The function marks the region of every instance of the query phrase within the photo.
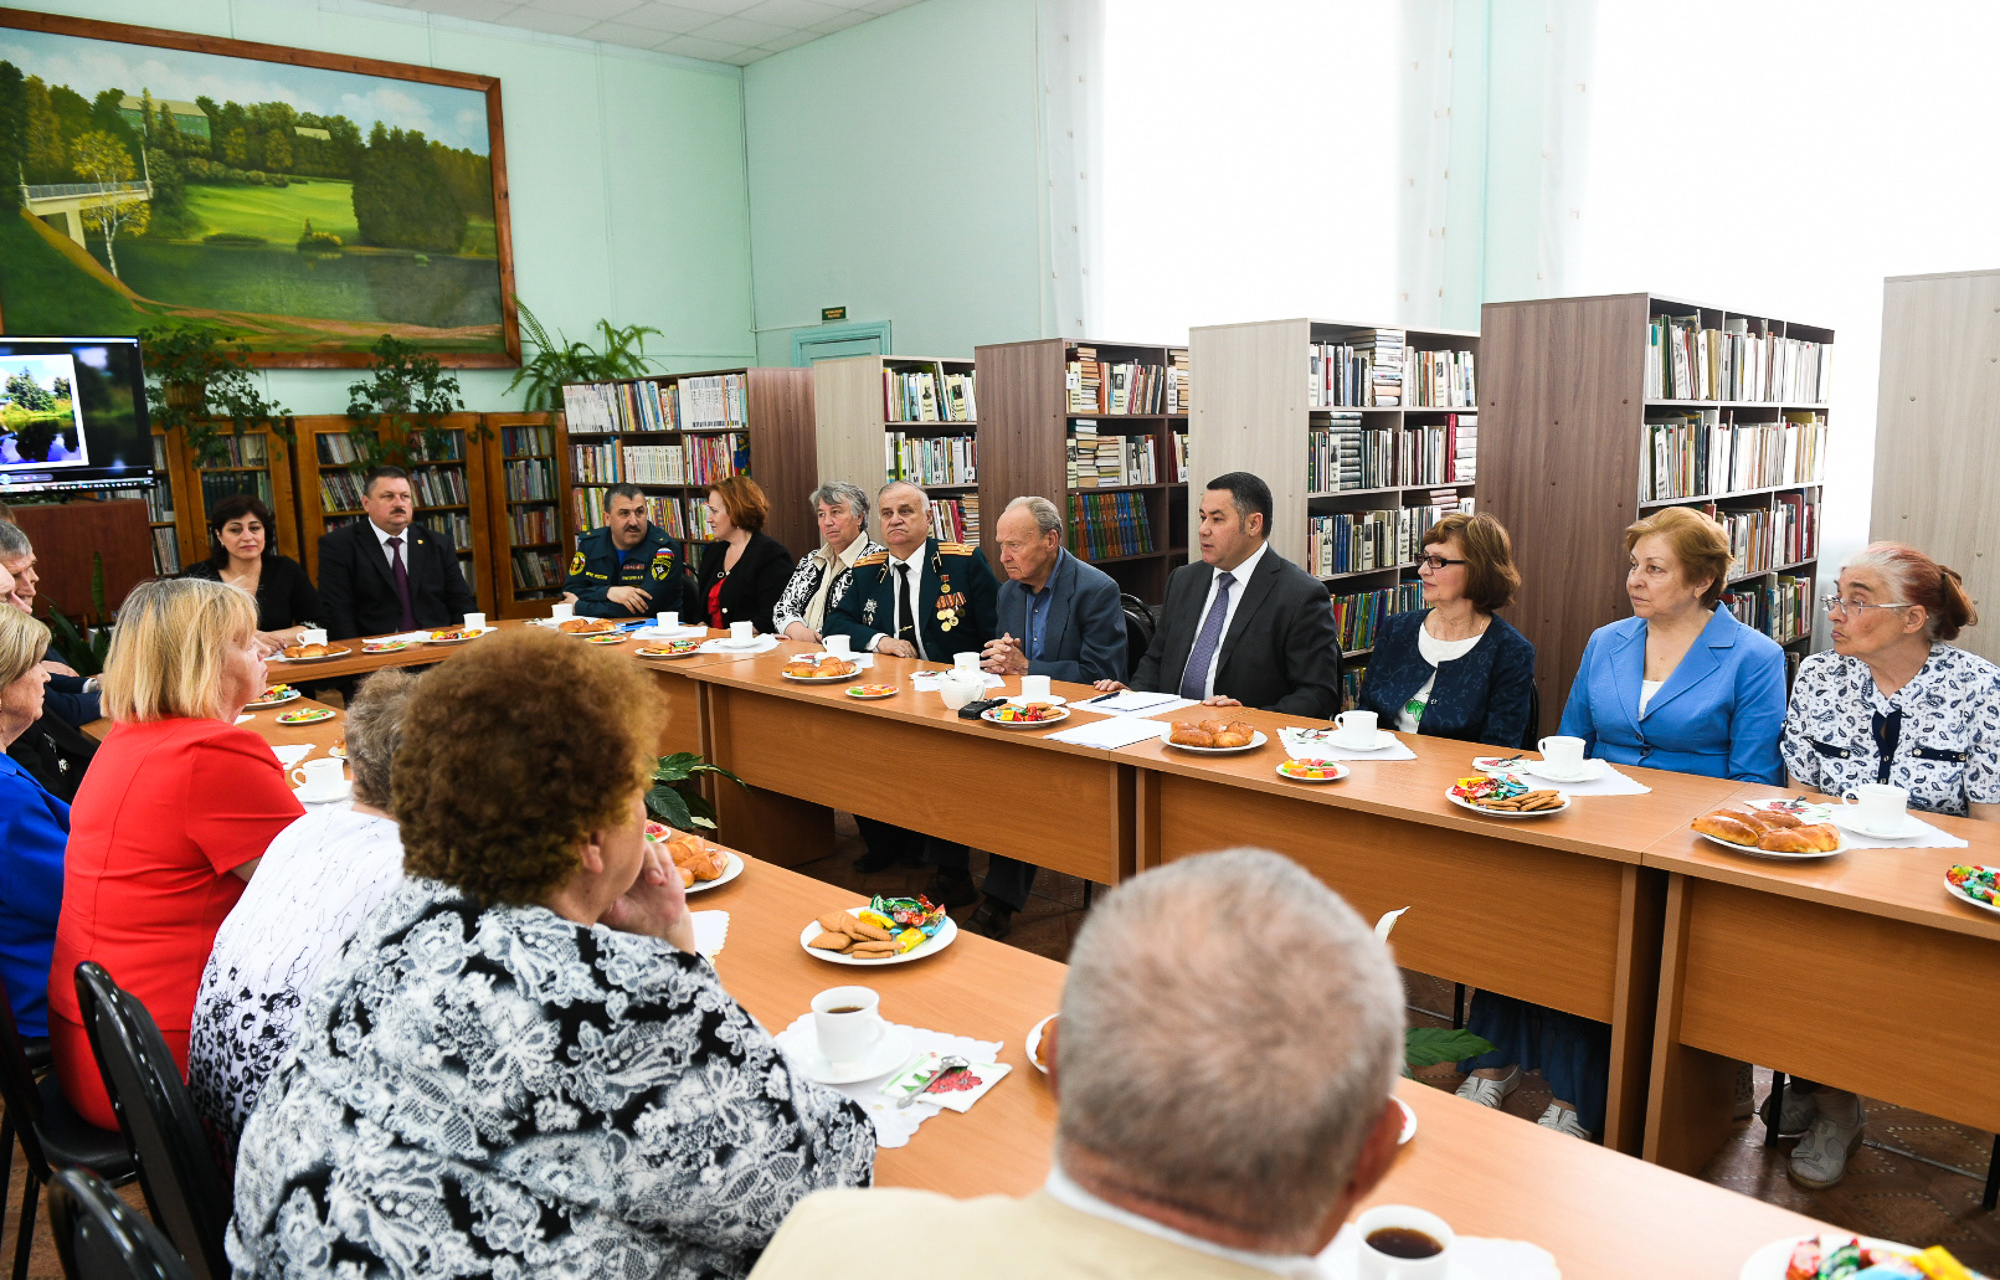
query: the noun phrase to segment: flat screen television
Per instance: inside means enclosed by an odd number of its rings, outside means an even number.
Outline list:
[[[133,337],[68,338],[0,336],[0,501],[15,494],[142,488],[155,483],[153,445],[147,411],[140,343]]]

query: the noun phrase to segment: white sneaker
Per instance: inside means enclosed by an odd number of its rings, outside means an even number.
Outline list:
[[[1772,1114],[1772,1098],[1768,1096],[1758,1107],[1758,1113],[1766,1126],[1780,1136],[1789,1136],[1802,1133],[1813,1123],[1818,1114],[1817,1095],[1811,1090],[1788,1086],[1784,1093],[1783,1105],[1774,1125]]]
[[[1506,1097],[1517,1089],[1522,1077],[1522,1069],[1517,1065],[1511,1068],[1508,1075],[1497,1081],[1469,1073],[1456,1091],[1456,1096],[1470,1100],[1482,1106],[1497,1109],[1501,1107]]]
[[[1851,1093],[1836,1093],[1816,1097],[1817,1117],[1792,1151],[1789,1169],[1790,1178],[1799,1185],[1816,1190],[1829,1188],[1842,1181],[1848,1161],[1861,1144],[1865,1128],[1865,1112],[1858,1097]]]
[[[1574,1110],[1551,1102],[1537,1122],[1540,1126],[1550,1128],[1585,1141],[1593,1141],[1592,1134],[1581,1125]]]

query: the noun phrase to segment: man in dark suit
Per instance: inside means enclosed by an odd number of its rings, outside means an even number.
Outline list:
[[[1078,684],[1123,677],[1126,666],[1126,623],[1116,582],[1103,572],[1069,554],[1063,547],[1062,512],[1046,497],[1020,497],[1011,502],[994,526],[1006,580],[999,585],[996,602],[1000,636],[987,642],[983,654],[984,669],[1008,679],[1033,674]],[[999,940],[1011,930],[1011,916],[1025,905],[1038,867],[996,854],[990,860],[982,901],[967,923],[972,930]],[[962,849],[954,861],[939,863],[948,872],[969,876]]]
[[[1154,639],[1132,674],[1131,688],[1176,693],[1215,706],[1242,705],[1320,719],[1331,718],[1341,710],[1340,648],[1326,586],[1270,549],[1266,541],[1274,503],[1268,485],[1254,474],[1233,471],[1210,482],[1200,501],[1198,535],[1202,560],[1172,573]],[[1096,686],[1107,691],[1125,686],[1107,679]]]
[[[44,692],[44,714],[76,729],[101,717],[97,679],[85,677],[63,661],[52,645],[45,652],[42,666],[50,673]],[[10,521],[0,521],[0,605],[9,605],[33,616],[38,589],[37,556],[25,531]]]
[[[329,531],[319,541],[319,593],[330,640],[456,625],[479,607],[459,568],[456,552],[448,537],[412,523],[416,504],[408,472],[396,466],[377,466],[365,476],[363,498],[365,518]]]

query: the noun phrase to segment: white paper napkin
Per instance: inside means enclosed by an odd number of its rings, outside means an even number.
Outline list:
[[[850,1097],[866,1110],[875,1124],[879,1148],[904,1147],[922,1122],[942,1110],[934,1103],[920,1101],[903,1108],[879,1092],[883,1080],[923,1054],[957,1055],[975,1062],[996,1062],[1005,1042],[988,1042],[910,1026],[912,1044],[909,1058],[874,1078],[842,1085],[820,1085]],[[817,1043],[812,1014],[809,1010],[773,1038],[797,1067],[798,1055],[811,1052]]]
[[[725,944],[730,922],[730,914],[724,910],[704,910],[691,913],[696,949],[700,954],[712,960],[720,953]]]
[[[1113,750],[1160,738],[1161,722],[1124,715],[1114,715],[1091,720],[1045,735],[1045,739],[1107,750]]]
[[[1560,1280],[1561,1272],[1553,1256],[1542,1247],[1522,1241],[1459,1235],[1452,1249],[1451,1280]],[[1356,1226],[1351,1222],[1344,1225],[1332,1243],[1315,1259],[1325,1280],[1345,1280],[1360,1276],[1359,1261],[1360,1238]]]
[[[933,692],[937,690],[939,681],[944,673],[942,671],[926,670],[914,673],[911,677],[912,686],[921,692]],[[982,673],[984,688],[993,689],[1004,687],[1005,682],[998,674]]]
[[[706,641],[699,648],[700,652],[746,657],[769,652],[778,646],[778,638],[774,635],[756,636],[754,644],[742,647],[726,646],[721,638]]]
[[[1393,745],[1372,751],[1353,751],[1340,748],[1333,739],[1339,731],[1333,728],[1282,727],[1279,731],[1281,740],[1289,756],[1294,759],[1325,759],[1339,761],[1404,761],[1416,759],[1416,753],[1397,736],[1383,732],[1393,740]]]
[[[1499,769],[1503,772],[1511,772],[1550,783],[1567,795],[1573,797],[1614,796],[1648,794],[1651,788],[1624,774],[1608,763],[1597,760],[1598,775],[1583,782],[1552,778],[1538,771],[1539,761],[1523,756],[1511,757],[1475,757],[1475,767],[1491,772],[1487,766],[1509,760],[1520,760],[1524,767]]]
[[[310,744],[289,744],[285,745],[274,745],[270,747],[283,768],[290,769],[312,753],[315,748]]]

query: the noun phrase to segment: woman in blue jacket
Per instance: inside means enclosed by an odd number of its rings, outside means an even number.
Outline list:
[[[1426,609],[1389,615],[1381,623],[1357,700],[1357,708],[1375,712],[1386,729],[1518,748],[1528,730],[1533,686],[1534,649],[1524,636],[1495,614],[1509,603],[1521,580],[1511,561],[1511,543],[1505,528],[1490,515],[1452,513],[1425,532],[1419,570]]]
[[[46,995],[53,942],[62,899],[69,809],[11,758],[0,754],[0,975],[19,1036],[47,1037]],[[46,626],[23,612],[0,603],[0,753],[6,749],[41,716],[47,675],[40,662],[51,637]]]
[[[1626,589],[1636,616],[1599,628],[1588,642],[1561,721],[1560,734],[1585,739],[1589,755],[1606,761],[1781,786],[1784,777],[1779,746],[1786,711],[1785,654],[1772,640],[1715,607],[1726,585],[1731,558],[1727,537],[1718,524],[1692,509],[1673,506],[1632,525],[1624,532],[1629,561]],[[1539,1123],[1583,1138],[1602,1130],[1608,1093],[1609,1025],[1480,991],[1474,1001],[1467,1028],[1498,1046],[1495,1051],[1463,1065],[1470,1071],[1458,1094],[1495,1108],[1517,1084],[1523,1068],[1541,1068],[1554,1098]]]

